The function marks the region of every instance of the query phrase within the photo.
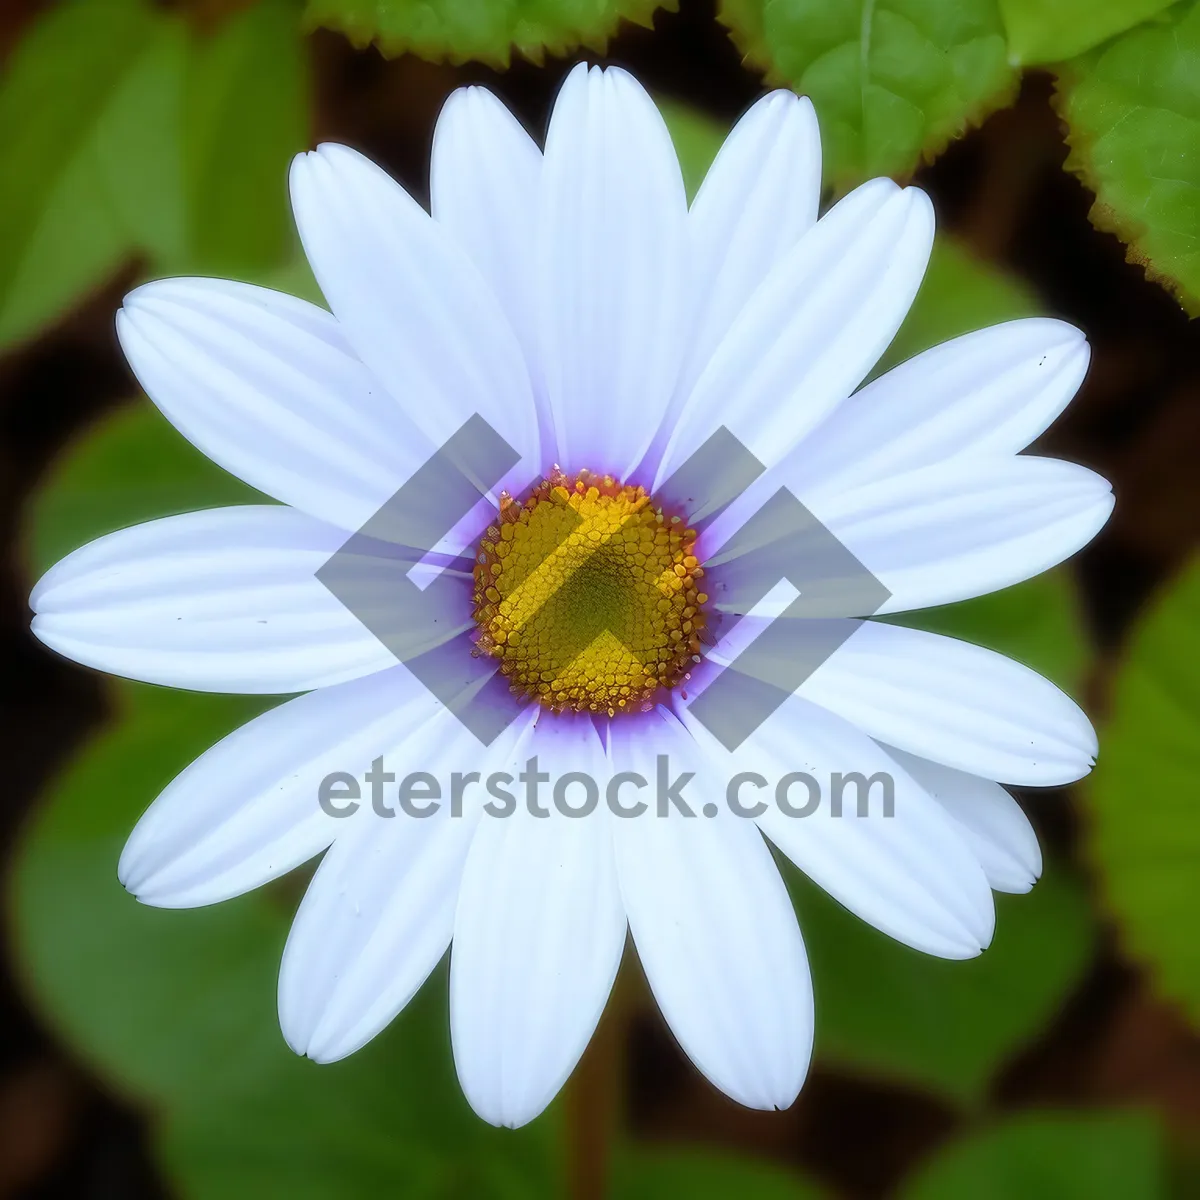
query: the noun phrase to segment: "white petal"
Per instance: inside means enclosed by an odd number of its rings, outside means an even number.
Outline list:
[[[688,222],[697,310],[679,389],[687,393],[753,293],[779,260],[816,221],[821,182],[820,133],[811,101],[782,88],[763,97],[748,110],[725,140],[691,206]]]
[[[79,663],[141,681],[197,690],[269,694],[304,691],[362,676],[397,664],[391,652],[313,575],[342,544],[346,534],[285,506],[245,506],[192,513],[150,522],[102,537],[67,556],[41,578],[32,595],[33,631],[45,644]]]
[[[449,946],[463,865],[478,818],[478,805],[464,802],[461,815],[455,815],[444,792],[438,809],[425,817],[413,817],[398,807],[396,782],[382,784],[383,807],[397,815],[383,818],[366,804],[354,813],[316,872],[297,914],[283,955],[279,983],[280,1024],[287,1042],[297,1052],[321,1062],[335,1061],[355,1051],[381,1031],[409,1001]],[[453,714],[443,709],[424,723],[410,720],[393,744],[376,748],[385,769],[402,779],[409,772],[429,772],[444,789],[452,771],[490,770],[507,763],[506,754],[521,732],[514,726],[486,750]]]
[[[1089,542],[1109,518],[1114,502],[1110,486],[1102,477],[1076,464],[1027,456],[987,460],[961,460],[916,471],[808,504],[816,516],[893,594],[878,611],[890,613],[943,604],[992,592],[1036,575],[1063,561]]]
[[[1092,767],[1098,743],[1087,717],[1069,696],[1032,670],[998,653],[953,638],[873,621],[864,622],[804,683],[799,694],[847,719],[873,737],[933,761],[994,780],[1030,786],[1062,785],[1083,777]]]
[[[999,784],[890,748],[891,755],[956,819],[995,891],[1027,893],[1042,873],[1042,856],[1035,831],[1018,802]]]
[[[785,1108],[793,1102],[807,1073],[813,1038],[813,998],[807,960],[792,904],[766,843],[753,822],[737,817],[724,806],[719,783],[712,797],[717,814],[686,817],[674,808],[663,818],[652,808],[640,817],[613,820],[618,873],[632,933],[647,979],[667,1022],[690,1059],[720,1089],[742,1104],[759,1109]],[[713,789],[684,743],[693,741],[671,717],[655,715],[642,725],[613,724],[613,770],[632,770],[654,781],[657,755],[667,755],[673,780],[687,764],[699,767],[698,800]]]
[[[344,828],[344,822],[324,812],[318,800],[321,781],[335,771],[358,775],[423,714],[432,714],[436,703],[405,668],[398,668],[295,698],[250,721],[214,745],[169,784],[141,818],[124,847],[118,870],[120,881],[143,902],[160,907],[190,907],[214,903],[260,886],[323,851]]]
[[[847,908],[891,937],[925,952],[947,958],[972,958],[989,944],[994,930],[994,908],[989,884],[972,851],[948,814],[874,741],[837,716],[794,696],[790,698],[732,755],[719,777],[728,779],[739,770],[756,772],[777,788],[786,774],[807,772],[819,787],[819,802],[810,816],[790,816],[774,801],[759,820],[760,827],[789,859]],[[833,774],[859,772],[868,780],[880,771],[894,780],[894,815],[885,817],[880,784],[875,784],[864,812],[859,810],[857,788],[846,786],[840,815],[835,815]],[[808,802],[809,790],[798,780],[786,798],[797,808]],[[699,740],[709,737],[686,709],[681,714]],[[715,741],[709,748],[718,763],[721,752]]]
[[[787,486],[808,497],[826,495],[957,457],[994,457],[1023,450],[1061,413],[1082,383],[1090,359],[1089,347],[1082,332],[1061,321],[1030,317],[967,334],[926,351],[875,380],[834,411],[776,473],[775,486]]]
[[[530,266],[534,253],[542,155],[536,144],[504,104],[485,88],[472,86],[455,90],[446,101],[436,124],[431,159],[431,212],[468,253],[499,300],[522,345],[532,376],[540,374],[536,319],[536,291]]]
[[[183,435],[215,462],[266,494],[349,531],[357,530],[436,449],[352,353],[331,314],[301,300],[245,284],[205,279],[177,279],[149,283],[129,293],[116,322],[123,350],[146,392]]]
[[[474,414],[478,414],[523,457],[525,477],[537,459],[538,433],[529,375],[515,334],[482,274],[446,228],[434,221],[387,173],[347,147],[328,144],[294,159],[291,175],[292,202],[304,249],[325,297],[358,355],[438,447]]]
[[[641,459],[668,405],[680,366],[687,309],[687,208],[682,178],[669,133],[655,105],[632,77],[618,68],[588,70],[583,63],[570,73],[555,104],[546,142],[539,278],[546,383],[557,433],[559,463],[569,471],[584,467],[622,477]]]
[[[450,987],[452,1044],[459,1078],[468,1102],[481,1117],[496,1125],[520,1126],[539,1114],[556,1094],[579,1059],[599,1019],[615,977],[624,944],[626,924],[618,890],[609,821],[602,805],[588,817],[566,818],[552,806],[547,817],[534,817],[522,802],[508,818],[483,816],[467,859],[454,927]],[[602,780],[603,750],[589,722],[542,721],[526,745],[553,779],[569,771],[585,771]],[[512,785],[521,802],[524,786]]]
[[[777,462],[810,430],[857,387],[894,336],[919,287],[932,245],[934,217],[928,197],[917,188],[900,189],[888,179],[867,182],[841,201],[801,238],[753,294],[715,352],[685,405],[656,477],[656,488],[720,426],[724,425],[766,466]]]

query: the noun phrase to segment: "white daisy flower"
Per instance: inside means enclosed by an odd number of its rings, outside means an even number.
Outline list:
[[[241,693],[301,693],[224,738],[172,782],[137,824],[119,864],[120,879],[142,902],[167,908],[210,904],[255,888],[324,852],[292,927],[278,983],[281,1030],[294,1050],[324,1063],[356,1051],[394,1019],[450,947],[450,1021],[457,1072],[472,1107],[489,1122],[517,1126],[538,1115],[567,1079],[598,1022],[630,932],[653,993],[683,1050],[717,1087],[743,1104],[767,1110],[792,1103],[807,1071],[813,1037],[813,996],[801,933],[767,839],[848,909],[905,944],[948,959],[976,956],[993,936],[992,890],[1027,891],[1041,871],[1037,839],[1004,785],[1062,785],[1089,771],[1097,745],[1084,713],[1055,686],[1003,656],[944,637],[868,620],[733,752],[696,719],[691,701],[720,672],[722,604],[742,561],[720,551],[732,532],[771,493],[788,488],[889,591],[884,614],[975,597],[1046,571],[1092,539],[1113,507],[1109,486],[1088,469],[1019,453],[1059,414],[1084,378],[1089,350],[1080,332],[1054,319],[1019,320],[953,340],[858,388],[902,323],[928,263],[935,219],[926,195],[879,178],[857,189],[818,220],[819,142],[812,105],[785,91],[763,97],[732,131],[689,210],[671,138],[653,102],[626,72],[577,67],[561,88],[542,153],[505,107],[479,87],[455,92],[439,117],[432,156],[432,216],[359,153],[331,144],[296,159],[290,185],[301,240],[331,312],[255,286],[200,278],[155,282],[132,291],[117,319],[121,345],[146,392],[182,434],[220,465],[279,502],[172,516],[99,538],[53,567],[33,591],[34,632],[55,651],[103,671],[170,687]],[[427,651],[503,681],[524,703],[517,718],[486,747],[313,574],[465,423],[477,413],[521,456],[503,486],[521,489],[483,541]],[[360,777],[378,757],[391,773],[520,773],[534,754],[546,775],[655,776],[660,756],[695,774],[693,807],[717,815],[619,820],[603,805],[585,819],[483,813],[479,789],[465,789],[461,812],[379,819],[363,795],[353,819],[333,819],[317,801],[319,783],[336,771]],[[725,782],[741,770],[769,779],[852,770],[894,778],[894,815],[833,813],[827,796],[806,820],[771,805],[754,821],[729,811]],[[767,468],[743,498],[710,521],[700,492],[677,522],[656,497],[667,476],[724,426]],[[560,649],[596,614],[625,624],[564,664]],[[565,541],[552,531],[566,509],[576,522]]]

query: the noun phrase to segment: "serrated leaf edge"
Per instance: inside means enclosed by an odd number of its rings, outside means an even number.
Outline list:
[[[314,16],[307,10],[301,25],[305,33],[324,28],[343,34],[356,49],[363,50],[373,47],[385,58],[394,58],[408,53],[429,62],[460,67],[470,63],[480,63],[498,70],[508,70],[512,64],[513,52],[537,67],[543,66],[547,57],[561,58],[580,48],[598,55],[606,53],[610,40],[618,34],[623,23],[652,30],[655,12],[678,12],[678,0],[629,0],[628,11],[616,12],[606,26],[595,30],[570,29],[554,40],[535,42],[512,41],[500,52],[494,54],[462,52],[431,42],[421,44],[402,38],[392,38],[371,28],[368,22],[333,16]]]
[[[1064,141],[1069,151],[1062,167],[1077,178],[1095,198],[1087,213],[1090,222],[1098,231],[1114,236],[1124,245],[1126,261],[1141,268],[1147,280],[1157,284],[1174,297],[1190,318],[1200,317],[1200,296],[1192,295],[1186,286],[1167,271],[1156,266],[1142,243],[1149,231],[1148,225],[1131,217],[1123,218],[1102,199],[1098,173],[1087,148],[1085,135],[1077,132],[1069,117],[1070,88],[1079,80],[1070,64],[1064,64],[1054,71],[1051,103],[1064,128]]]
[[[908,171],[892,176],[899,182],[907,182],[922,166],[930,164],[953,143],[980,126],[994,113],[1010,106],[1016,99],[1022,81],[1022,67],[1008,60],[1014,71],[1008,85],[999,92],[968,111],[961,120],[956,131],[923,145],[917,160]],[[728,10],[728,0],[719,0],[717,19],[728,35],[741,56],[743,65],[762,76],[765,86],[795,89],[791,81],[774,67],[769,49],[764,43],[758,43],[745,31],[740,29]],[[837,176],[825,181],[832,184],[835,196],[840,196],[865,181],[857,176]]]

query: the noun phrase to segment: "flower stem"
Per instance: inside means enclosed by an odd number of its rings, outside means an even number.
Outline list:
[[[612,1146],[617,1132],[624,1082],[624,1063],[628,1008],[625,981],[629,971],[622,969],[606,1010],[588,1047],[567,1085],[565,1097],[567,1195],[573,1200],[603,1200],[608,1193]]]

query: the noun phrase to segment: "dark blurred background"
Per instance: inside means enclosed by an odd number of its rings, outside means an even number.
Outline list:
[[[1103,716],[1113,669],[1135,616],[1155,589],[1179,570],[1200,539],[1200,334],[1170,295],[1126,260],[1122,244],[1087,221],[1092,197],[1062,166],[1066,152],[1048,75],[1027,73],[1016,101],[918,171],[917,182],[932,195],[941,225],[977,256],[1010,272],[1032,290],[1038,311],[1063,317],[1085,330],[1095,351],[1091,372],[1079,396],[1045,441],[1046,452],[1092,466],[1113,481],[1119,504],[1112,522],[1072,566],[1095,654],[1084,688],[1088,711]],[[0,799],[0,835],[7,863],[37,798],[106,716],[105,681],[46,652],[28,634],[26,599],[32,579],[22,537],[27,504],[64,448],[100,417],[138,393],[113,336],[113,312],[143,266],[133,260],[96,292],[37,336],[0,357],[0,525],[5,543],[0,590],[0,759],[7,775]],[[720,1145],[798,1167],[834,1196],[889,1196],[910,1169],[953,1135],[965,1119],[955,1106],[916,1087],[819,1062],[794,1109],[771,1116],[742,1110],[718,1097],[684,1060],[651,1007],[638,1005],[618,1038],[603,1032],[580,1070],[585,1080],[600,1056],[620,1056],[626,1095],[621,1122],[640,1139]],[[1146,1106],[1161,1120],[1174,1147],[1179,1195],[1200,1195],[1187,1166],[1200,1132],[1200,1037],[1121,950],[1082,846],[1088,817],[1078,797],[1055,792],[1027,805],[1049,854],[1079,869],[1101,922],[1098,949],[1052,1020],[995,1075],[983,1099],[987,1115],[1041,1107]],[[174,1194],[149,1148],[155,1113],[118,1096],[36,1009],[11,953],[0,967],[0,1197],[138,1198]],[[386,166],[418,196],[425,196],[431,129],[445,95],[463,82],[483,82],[499,93],[533,130],[543,130],[551,98],[574,57],[497,71],[478,66],[453,67],[355,49],[337,33],[318,31],[308,39],[315,84],[311,138],[349,141]],[[624,27],[605,59],[629,66],[656,95],[683,101],[728,125],[762,89],[716,21],[711,0],[685,0],[679,13],[658,12],[653,30]],[[44,3],[6,0],[0,8],[0,60],[10,53]]]

